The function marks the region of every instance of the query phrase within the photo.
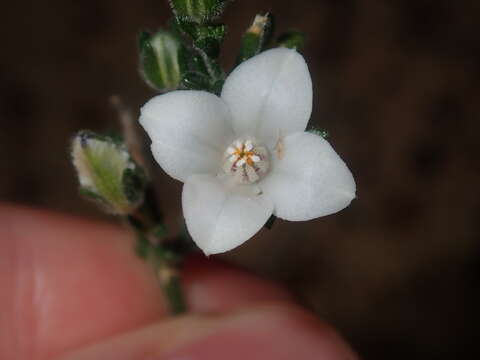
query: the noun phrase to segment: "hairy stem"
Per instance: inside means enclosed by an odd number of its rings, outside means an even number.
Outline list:
[[[175,315],[181,314],[187,311],[181,284],[181,278],[176,268],[165,264],[160,266],[158,270],[158,275],[164,294],[168,303],[169,310],[170,314]]]
[[[185,253],[182,247],[174,247],[165,241],[165,233],[159,234],[157,227],[164,229],[161,219],[157,211],[148,208],[151,199],[146,199],[144,205],[126,219],[137,235],[137,242],[136,246],[138,255],[150,263],[157,275],[167,303],[170,314],[175,315],[183,313],[187,311],[181,286],[181,279],[179,269]],[[153,194],[146,192],[151,196]]]

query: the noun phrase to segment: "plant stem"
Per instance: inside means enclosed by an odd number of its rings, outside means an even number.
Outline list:
[[[168,303],[169,312],[173,315],[177,315],[186,312],[186,306],[181,285],[181,279],[176,268],[172,268],[164,265],[159,268],[158,272],[158,276],[166,299]]]
[[[214,68],[212,61],[206,53],[201,49],[195,46],[194,47],[194,48],[200,56],[201,57],[212,83],[213,83],[219,79],[218,73],[217,72]]]
[[[158,207],[153,187],[150,183],[145,190],[144,201],[141,206],[124,218],[135,233],[137,238],[136,249],[137,255],[146,261],[150,262],[158,278],[165,297],[170,314],[176,315],[187,311],[181,286],[181,278],[178,269],[185,254],[188,250],[181,246],[174,247],[164,242],[166,234],[162,213]],[[131,110],[125,106],[119,97],[112,97],[110,101],[118,113],[126,143],[135,161],[145,167],[147,163],[144,158],[140,140],[133,124],[135,124]]]
[[[164,241],[164,237],[154,233],[154,229],[162,224],[159,216],[154,216],[159,213],[147,208],[149,202],[147,198],[145,202],[136,212],[127,218],[128,222],[137,235],[137,254],[145,260],[149,261],[157,275],[171,315],[177,315],[183,313],[187,310],[181,285],[181,277],[179,271],[179,267],[183,258],[185,253],[181,247],[176,247],[170,246]]]

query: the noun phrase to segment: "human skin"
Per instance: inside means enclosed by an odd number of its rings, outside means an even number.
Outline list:
[[[307,359],[340,360],[357,359],[351,349],[333,329],[296,305],[286,291],[274,284],[241,270],[201,256],[188,259],[182,272],[189,311],[186,315],[172,317],[168,316],[160,288],[152,270],[133,254],[131,233],[122,227],[9,204],[0,204],[0,336],[0,359],[117,360],[225,360],[261,359],[266,360]]]

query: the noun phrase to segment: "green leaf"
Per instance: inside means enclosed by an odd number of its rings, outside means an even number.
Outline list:
[[[193,72],[197,72],[209,77],[209,75],[208,70],[202,57],[197,54],[191,56],[190,61],[190,68],[191,68]]]
[[[105,136],[101,136],[88,131],[80,131],[74,138],[72,142],[72,161],[77,173],[80,184],[80,192],[99,202],[111,212],[118,214],[128,214],[142,202],[144,185],[146,181],[143,175],[143,170],[139,168],[131,158],[124,144]],[[128,186],[123,183],[125,179]]]
[[[209,91],[211,87],[210,80],[207,76],[201,73],[195,72],[189,72],[184,75],[182,82],[185,88],[192,90],[205,90]]]
[[[150,253],[151,249],[151,245],[148,239],[144,236],[143,236],[141,232],[137,232],[137,240],[135,244],[135,251],[137,255],[138,256],[142,259],[145,260],[147,259]]]
[[[223,86],[225,82],[225,80],[221,79],[222,80],[218,80],[213,84],[212,88],[212,92],[218,96],[220,96]]]
[[[103,204],[105,203],[105,199],[103,197],[96,193],[85,187],[80,187],[79,190],[80,195],[87,197],[91,199],[99,202]]]
[[[192,39],[193,46],[188,50],[187,65],[189,70],[183,73],[182,84],[188,89],[195,89],[213,92],[214,84],[219,80],[224,80],[225,74],[216,60],[220,51],[220,46],[225,35],[226,29],[223,24],[215,24],[201,25],[176,17],[174,22],[176,31],[179,31]]]
[[[197,29],[199,25],[186,19],[181,17],[175,16],[171,21],[170,25],[175,33],[176,33],[182,34],[190,36],[193,40],[197,38]]]
[[[123,182],[123,191],[127,199],[132,203],[134,203],[142,200],[144,195],[147,180],[144,171],[138,167],[132,168],[128,168],[124,170],[123,175],[122,184]]]
[[[165,225],[163,224],[156,224],[151,230],[152,235],[156,237],[157,239],[161,240],[165,239],[164,238],[167,234],[167,229]]]
[[[184,313],[187,309],[183,296],[182,287],[181,281],[179,276],[172,276],[169,281],[163,284],[163,289],[169,302],[170,306],[170,311],[172,315],[180,314]]]
[[[173,33],[162,30],[153,35],[153,36],[146,32],[140,33],[138,38],[139,50],[140,71],[147,84],[158,91],[165,91],[177,89],[181,82],[182,74],[186,67],[185,61],[184,48],[179,39]]]
[[[273,31],[273,17],[269,14],[263,15],[256,15],[256,16],[252,24],[247,30],[243,36],[241,42],[240,54],[237,57],[237,64],[238,64],[258,54],[265,49],[265,48],[270,41]]]
[[[230,1],[228,0],[169,0],[170,5],[175,15],[183,19],[200,24],[208,22],[220,16]]]
[[[277,38],[277,43],[279,47],[284,47],[299,50],[301,50],[305,45],[306,38],[304,33],[297,31],[289,31],[279,36],[278,40]]]
[[[194,47],[199,49],[206,53],[211,58],[217,58],[220,52],[220,46],[225,36],[226,28],[224,24],[216,24],[200,25],[177,18],[176,20],[177,26],[182,32],[192,38]]]
[[[312,128],[308,130],[307,131],[307,132],[323,137],[325,139],[329,137],[329,132],[327,130],[323,129]]]
[[[212,38],[208,37],[207,38],[203,38],[198,40],[194,42],[194,46],[200,49],[205,52],[206,55],[211,58],[216,58],[219,56],[220,52],[220,43],[216,40]]]

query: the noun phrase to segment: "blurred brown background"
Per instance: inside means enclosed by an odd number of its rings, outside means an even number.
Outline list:
[[[240,36],[256,13],[270,11],[276,15],[279,31],[294,27],[309,34],[305,54],[316,87],[312,124],[330,131],[330,141],[352,169],[358,185],[358,198],[345,212],[306,223],[277,222],[271,231],[266,230],[224,258],[287,284],[304,304],[338,327],[365,359],[449,359],[466,357],[478,332],[479,277],[480,167],[479,156],[480,4],[476,1],[372,1],[320,0],[314,1],[238,0],[229,7],[223,20],[230,26],[223,57],[224,66],[232,66]],[[76,1],[4,1],[0,21],[2,36],[0,67],[0,199],[21,202],[82,215],[102,217],[93,205],[79,198],[67,151],[69,137],[80,128],[104,131],[116,127],[116,116],[108,104],[109,95],[118,94],[135,110],[153,95],[137,75],[136,36],[138,29],[155,29],[166,21],[170,13],[165,0],[121,1],[115,0]],[[168,210],[171,224],[181,216],[180,201],[181,184],[170,179],[158,169],[156,174],[163,208]]]

